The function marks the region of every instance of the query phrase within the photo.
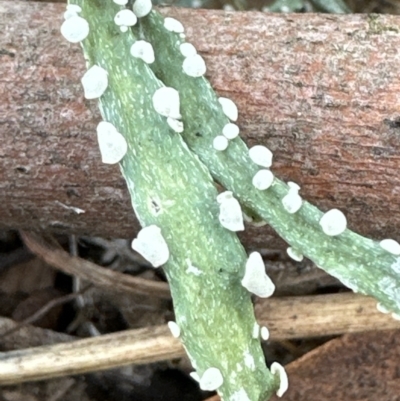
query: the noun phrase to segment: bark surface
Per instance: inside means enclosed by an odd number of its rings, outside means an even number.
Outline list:
[[[400,141],[400,52],[400,17],[357,15],[340,16],[324,15],[274,15],[256,12],[234,13],[215,11],[163,8],[162,12],[180,20],[186,28],[187,40],[193,43],[206,60],[208,77],[217,92],[234,100],[238,104],[240,133],[249,145],[264,144],[274,152],[273,172],[280,178],[300,183],[302,196],[323,210],[336,207],[345,212],[351,229],[377,239],[389,236],[400,240],[396,229],[400,223],[400,177],[398,173]],[[85,70],[80,47],[66,42],[59,33],[64,8],[63,4],[0,1],[0,99],[0,228],[29,229],[34,228],[60,232],[119,237],[131,236],[139,229],[130,204],[128,193],[118,167],[102,165],[97,144],[95,128],[100,119],[95,102],[84,100],[80,80]],[[267,243],[280,244],[271,229],[264,227],[246,230],[243,238],[249,247],[264,247]]]

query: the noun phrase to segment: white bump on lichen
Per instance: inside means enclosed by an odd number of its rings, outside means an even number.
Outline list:
[[[225,136],[219,135],[213,139],[213,148],[218,151],[222,151],[226,150],[229,144],[228,140]]]
[[[176,89],[169,87],[161,87],[155,91],[152,99],[154,108],[157,112],[163,116],[172,118],[177,119],[181,119],[180,110],[180,100],[178,91]]]
[[[298,184],[294,182],[288,181],[287,184],[288,185],[290,190],[297,191],[297,192],[301,189],[299,185]]]
[[[391,315],[394,320],[400,321],[400,315],[395,313],[392,313]]]
[[[119,27],[121,32],[124,33],[128,31],[128,27],[124,25],[122,25]]]
[[[84,95],[86,99],[94,99],[98,98],[103,95],[103,94],[107,88],[108,84],[108,74],[106,70],[96,65],[94,65],[86,71],[81,80],[83,87],[84,91]]]
[[[191,372],[188,374],[197,382],[201,381],[200,380],[200,378],[197,372],[195,371]]]
[[[77,16],[77,13],[74,11],[70,11],[68,10],[63,14],[64,20],[70,19],[69,18]]]
[[[61,33],[66,40],[72,43],[77,43],[82,41],[88,36],[89,32],[89,25],[87,21],[83,18],[77,15],[76,15],[69,18],[64,21],[61,27]]]
[[[202,273],[202,271],[198,268],[194,266],[193,265],[190,260],[191,259],[187,259],[186,261],[188,265],[188,268],[186,269],[186,273],[193,274],[197,276],[201,275]]]
[[[103,121],[98,124],[97,129],[97,135],[102,161],[103,163],[108,164],[114,164],[120,162],[125,155],[128,148],[127,143],[123,135],[117,131],[113,124]]]
[[[138,18],[141,18],[147,15],[151,12],[152,8],[152,4],[151,0],[136,0],[132,8],[133,11]]]
[[[270,297],[273,293],[276,287],[266,273],[264,263],[260,253],[256,252],[252,252],[249,256],[245,268],[245,273],[243,278],[240,283],[249,291],[260,297],[265,298]]]
[[[276,395],[281,398],[286,391],[287,391],[289,383],[288,382],[288,377],[286,372],[283,366],[277,362],[273,362],[270,369],[272,374],[274,375],[278,374],[279,376],[279,382],[280,382],[278,390],[276,391]]]
[[[269,168],[272,164],[272,160],[273,156],[272,152],[267,148],[261,145],[257,145],[249,149],[249,156],[254,163],[263,167]]]
[[[231,99],[223,97],[219,97],[218,100],[222,107],[223,113],[232,121],[236,121],[238,117],[238,111],[237,107],[233,101]]]
[[[65,20],[78,15],[82,10],[80,6],[74,4],[70,4],[66,6],[66,11],[64,14],[64,18]]]
[[[381,241],[380,241],[379,245],[385,250],[392,254],[397,256],[400,255],[400,244],[396,241],[392,239],[385,239]]]
[[[128,2],[128,0],[113,0],[115,4],[122,6],[126,5]]]
[[[178,33],[182,33],[184,32],[184,28],[182,24],[177,20],[173,18],[169,17],[166,17],[164,21],[164,27],[169,31],[175,32]]]
[[[262,340],[267,341],[269,339],[270,335],[270,333],[267,327],[263,326],[260,331],[261,336]]]
[[[161,229],[155,225],[151,225],[140,230],[138,234],[137,238],[132,241],[132,248],[139,253],[155,267],[159,267],[167,262],[169,257],[169,250],[164,238],[161,233]]]
[[[282,204],[284,208],[289,214],[293,214],[297,212],[301,207],[303,202],[301,196],[299,195],[297,190],[293,189],[289,189],[289,190],[288,194],[284,196],[282,200]]]
[[[266,169],[262,169],[257,172],[254,176],[252,180],[252,183],[255,188],[259,190],[265,190],[269,188],[272,184],[274,179],[274,175],[271,171]]]
[[[198,54],[196,54],[191,56],[184,59],[182,66],[184,73],[192,77],[199,77],[204,75],[206,71],[206,65],[204,59]]]
[[[142,59],[145,63],[150,64],[154,62],[155,60],[154,50],[152,45],[148,42],[143,40],[138,40],[131,46],[130,50],[130,54],[134,57]]]
[[[181,53],[184,57],[189,57],[193,56],[197,54],[196,48],[190,43],[184,42],[186,43],[182,43],[179,48]]]
[[[260,327],[256,321],[253,326],[252,334],[252,338],[254,339],[258,339],[260,335]]]
[[[114,21],[116,25],[120,26],[124,26],[128,27],[133,26],[137,23],[137,17],[131,10],[127,9],[123,9],[118,12],[117,13],[114,18]]]
[[[244,389],[240,389],[232,394],[229,399],[229,401],[251,401],[246,392]]]
[[[212,367],[206,370],[203,374],[200,380],[199,384],[201,389],[205,391],[214,391],[218,389],[223,383],[223,377],[221,372],[218,368]]]
[[[227,123],[223,128],[222,133],[227,139],[231,140],[236,138],[239,134],[239,128],[236,124],[232,123]]]
[[[219,194],[218,194],[216,199],[219,204],[223,203],[224,201],[229,200],[233,198],[233,193],[230,191],[225,191]]]
[[[340,210],[336,209],[332,209],[325,213],[320,220],[319,223],[321,226],[324,233],[329,236],[336,236],[342,234],[346,229],[347,225],[347,221],[345,216]]]
[[[67,11],[70,11],[75,13],[79,13],[83,10],[82,9],[79,5],[73,4],[68,4],[66,7]]]
[[[184,123],[176,119],[169,117],[167,119],[167,123],[170,127],[172,129],[176,132],[178,133],[182,133],[184,130]]]
[[[297,249],[290,247],[287,248],[287,253],[290,258],[298,262],[300,262],[302,261],[304,257]]]
[[[249,369],[254,370],[255,370],[255,362],[253,357],[249,351],[247,349],[244,353],[244,358],[245,364]]]
[[[376,309],[380,312],[384,314],[387,314],[391,312],[384,306],[380,303],[378,302],[376,305]]]
[[[167,324],[170,330],[173,337],[175,338],[179,338],[180,334],[180,328],[177,324],[177,323],[173,321],[169,321]]]
[[[243,216],[240,204],[233,196],[229,197],[229,195],[224,197],[221,193],[217,198],[217,202],[220,198],[220,205],[219,220],[222,226],[226,228],[231,231],[243,231],[244,229]]]

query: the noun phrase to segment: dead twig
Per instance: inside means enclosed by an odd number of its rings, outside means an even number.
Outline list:
[[[57,306],[62,305],[76,299],[78,297],[82,296],[88,289],[92,287],[92,285],[88,285],[78,292],[65,295],[52,300],[47,303],[33,314],[27,318],[22,321],[17,322],[17,325],[0,334],[0,342],[7,336],[14,333],[20,329],[25,326],[33,323],[40,319],[45,315],[52,309]]]
[[[21,231],[20,234],[24,242],[30,251],[42,259],[51,266],[63,272],[80,278],[89,282],[98,287],[115,292],[124,292],[148,295],[165,299],[170,299],[169,287],[167,283],[159,282],[154,281],[132,276],[106,269],[91,262],[77,257],[71,256],[63,250],[49,243],[37,234]]]
[[[130,330],[67,343],[8,352],[3,354],[0,360],[0,384],[12,384],[101,370],[129,364],[141,364],[178,358],[185,354],[179,341],[171,336],[167,326],[156,326],[137,330]],[[271,340],[280,340],[294,338],[304,338],[347,333],[400,328],[400,322],[377,311],[375,300],[351,293],[301,297],[280,298],[265,300],[256,304],[256,314],[259,324],[267,326],[271,333]]]

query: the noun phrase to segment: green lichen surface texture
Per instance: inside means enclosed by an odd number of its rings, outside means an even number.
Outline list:
[[[217,390],[225,401],[265,401],[279,388],[279,380],[267,369],[258,336],[252,336],[255,320],[250,294],[241,284],[247,258],[246,253],[235,233],[223,228],[218,219],[219,209],[216,186],[207,168],[188,147],[180,135],[172,131],[166,123],[166,119],[155,111],[152,101],[154,92],[164,85],[144,61],[129,54],[133,43],[139,39],[140,25],[123,33],[114,22],[115,13],[126,7],[116,5],[110,0],[78,0],[69,3],[81,6],[80,16],[88,21],[90,30],[88,36],[81,42],[88,68],[96,64],[108,72],[108,87],[99,99],[99,105],[103,120],[112,123],[126,140],[129,149],[119,165],[126,180],[136,215],[143,227],[158,225],[170,251],[169,261],[163,266],[170,284],[177,323],[180,329],[180,338],[200,378],[208,368],[217,368],[222,374],[223,382]],[[181,113],[189,116],[190,103],[181,97]],[[156,58],[164,57],[155,50]],[[180,40],[178,34],[174,33],[176,40]],[[163,34],[172,33],[164,29]],[[157,15],[153,10],[150,15]]]
[[[300,253],[310,259],[319,267],[338,279],[355,292],[373,296],[389,311],[400,314],[400,257],[389,252],[381,247],[378,242],[361,236],[347,229],[341,235],[329,236],[322,231],[320,222],[323,212],[304,200],[299,211],[293,214],[288,213],[283,206],[282,199],[288,194],[289,186],[275,177],[271,188],[261,191],[252,186],[252,178],[260,168],[250,160],[248,147],[239,137],[231,141],[225,152],[216,152],[210,145],[216,135],[220,135],[222,129],[229,121],[222,111],[221,107],[208,81],[204,77],[193,78],[186,75],[182,70],[183,57],[179,52],[179,45],[185,41],[162,31],[162,17],[154,12],[141,20],[141,35],[153,44],[155,52],[160,55],[150,66],[158,77],[167,85],[175,88],[179,91],[182,101],[186,106],[182,111],[182,120],[186,128],[181,135],[190,148],[208,168],[214,179],[232,192],[240,201],[244,210],[248,210],[271,225],[286,242]]]

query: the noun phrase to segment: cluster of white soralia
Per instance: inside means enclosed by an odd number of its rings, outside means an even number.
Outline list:
[[[170,17],[168,17],[164,19],[164,27],[169,31],[177,33],[184,33],[184,28],[182,24],[182,23],[175,19]]]
[[[108,164],[114,164],[120,162],[125,155],[127,151],[128,146],[126,141],[123,135],[119,133],[115,126],[108,122],[103,121],[98,124],[97,129],[97,135],[102,162]]]
[[[267,341],[269,339],[270,335],[270,333],[267,327],[263,326],[260,331],[261,337],[264,341]]]
[[[66,10],[63,15],[65,20],[78,15],[82,10],[82,8],[78,5],[72,4],[68,4],[66,8]]]
[[[256,164],[262,167],[268,168],[271,167],[272,163],[273,154],[272,153],[267,147],[261,145],[257,145],[249,149],[249,156],[252,161]]]
[[[304,256],[296,249],[292,247],[288,247],[287,249],[287,253],[290,258],[298,262],[300,262],[303,260]]]
[[[396,241],[392,239],[385,239],[381,241],[380,241],[379,245],[385,250],[390,253],[397,256],[400,255],[400,244]]]
[[[249,256],[245,268],[245,273],[240,283],[249,291],[260,297],[265,298],[270,297],[273,293],[276,287],[268,276],[265,271],[265,266],[262,258],[259,252],[252,252]]]
[[[185,74],[192,77],[199,77],[203,76],[206,72],[206,65],[204,59],[198,54],[196,54],[191,56],[185,57],[184,62],[183,60],[182,68]]]
[[[179,47],[181,54],[185,57],[182,66],[183,72],[189,76],[194,77],[199,77],[203,76],[206,72],[206,65],[204,60],[197,52],[195,48],[192,44],[188,43],[181,43]],[[174,20],[163,24],[166,28],[171,31],[183,33],[183,25],[180,29],[180,25],[179,21]],[[176,24],[175,21],[179,23],[179,24]]]
[[[61,27],[61,33],[66,40],[72,43],[77,43],[82,41],[88,36],[89,32],[89,25],[87,21],[83,18],[78,15],[82,10],[80,6],[72,4],[69,4],[65,13],[64,14],[64,21]]]
[[[218,151],[222,151],[226,150],[229,144],[229,140],[236,138],[239,134],[239,127],[235,124],[231,123],[227,123],[222,130],[222,134],[215,137],[213,141],[213,145],[214,149]],[[218,100],[222,108],[223,113],[232,121],[236,121],[238,117],[238,111],[237,107],[234,102],[230,99],[221,96]]]
[[[217,201],[220,206],[219,216],[219,220],[222,226],[231,231],[244,231],[243,214],[239,202],[235,199],[230,191],[225,191],[217,196]]]
[[[137,19],[145,16],[151,12],[152,8],[152,4],[151,0],[136,0],[132,7],[132,10],[127,9],[123,9],[117,12],[114,19],[115,24],[120,27],[121,32],[127,32],[129,27],[136,25]],[[114,0],[114,3],[118,5],[123,6],[127,5],[128,0]]]
[[[180,334],[181,333],[180,328],[177,323],[173,321],[170,321],[167,323],[173,337],[175,338],[179,338]]]
[[[88,69],[81,79],[81,82],[83,86],[84,91],[84,95],[86,99],[96,99],[102,96],[107,88],[108,84],[108,74],[106,70],[101,67],[97,65],[94,65]]]
[[[185,57],[189,57],[193,56],[197,54],[197,50],[196,49],[191,43],[185,42],[183,43],[181,43],[179,47],[181,54]]]
[[[151,263],[153,267],[158,267],[164,264],[168,261],[169,257],[169,251],[168,246],[163,236],[159,227],[155,225],[150,225],[140,230],[136,238],[132,242],[132,249],[133,249],[142,255],[145,259]]]
[[[150,13],[152,9],[152,4],[151,0],[136,0],[132,7],[132,9],[135,14],[138,18],[140,18],[144,17]]]
[[[262,340],[266,341],[269,339],[270,335],[270,333],[267,327],[263,326],[260,329],[260,326],[255,322],[253,327],[252,334],[252,338],[257,339],[261,336]]]
[[[152,98],[153,106],[157,113],[167,118],[167,122],[170,127],[175,131],[179,133],[183,131],[183,124],[181,121],[177,121],[181,118],[180,109],[180,101],[179,92],[175,89],[171,87],[161,87],[155,91]]]
[[[205,391],[214,391],[218,389],[223,383],[223,377],[221,371],[217,368],[213,367],[209,367],[203,374],[200,379],[199,384],[201,389]]]
[[[252,180],[252,183],[255,188],[259,190],[265,190],[271,187],[272,183],[273,183],[274,177],[273,173],[268,169],[260,169],[254,176]]]
[[[161,87],[154,92],[152,100],[154,108],[160,115],[176,119],[181,119],[180,108],[180,99],[178,91],[176,89],[169,87]]]
[[[336,209],[332,209],[325,213],[320,220],[319,223],[321,226],[324,233],[329,236],[336,236],[342,234],[346,230],[347,226],[347,220],[344,214],[340,210]]]
[[[123,9],[119,11],[115,14],[114,20],[115,24],[120,27],[129,27],[134,26],[137,22],[137,18],[136,14],[132,11],[128,9]]]
[[[259,190],[265,190],[271,187],[273,183],[274,177],[273,173],[269,169],[270,166],[271,168],[273,155],[269,149],[261,145],[257,145],[249,149],[249,156],[252,161],[256,164],[260,166],[266,168],[260,170],[253,176],[252,183],[255,188]]]
[[[276,362],[273,362],[270,369],[272,374],[274,375],[278,374],[279,378],[279,387],[277,391],[276,390],[276,395],[281,398],[286,391],[287,391],[288,387],[288,377],[286,372],[283,366]]]
[[[154,62],[155,60],[154,50],[152,45],[148,42],[143,40],[138,40],[131,46],[130,51],[131,55],[136,58],[139,58],[145,62],[145,63],[150,64]]]
[[[237,107],[233,101],[231,99],[223,97],[219,97],[218,100],[222,108],[223,113],[232,121],[237,121],[238,115],[238,111]]]
[[[287,194],[282,198],[282,204],[284,208],[288,213],[293,214],[295,213],[301,208],[303,201],[298,192],[299,192],[300,188],[296,183],[292,182],[288,182],[289,189]]]

